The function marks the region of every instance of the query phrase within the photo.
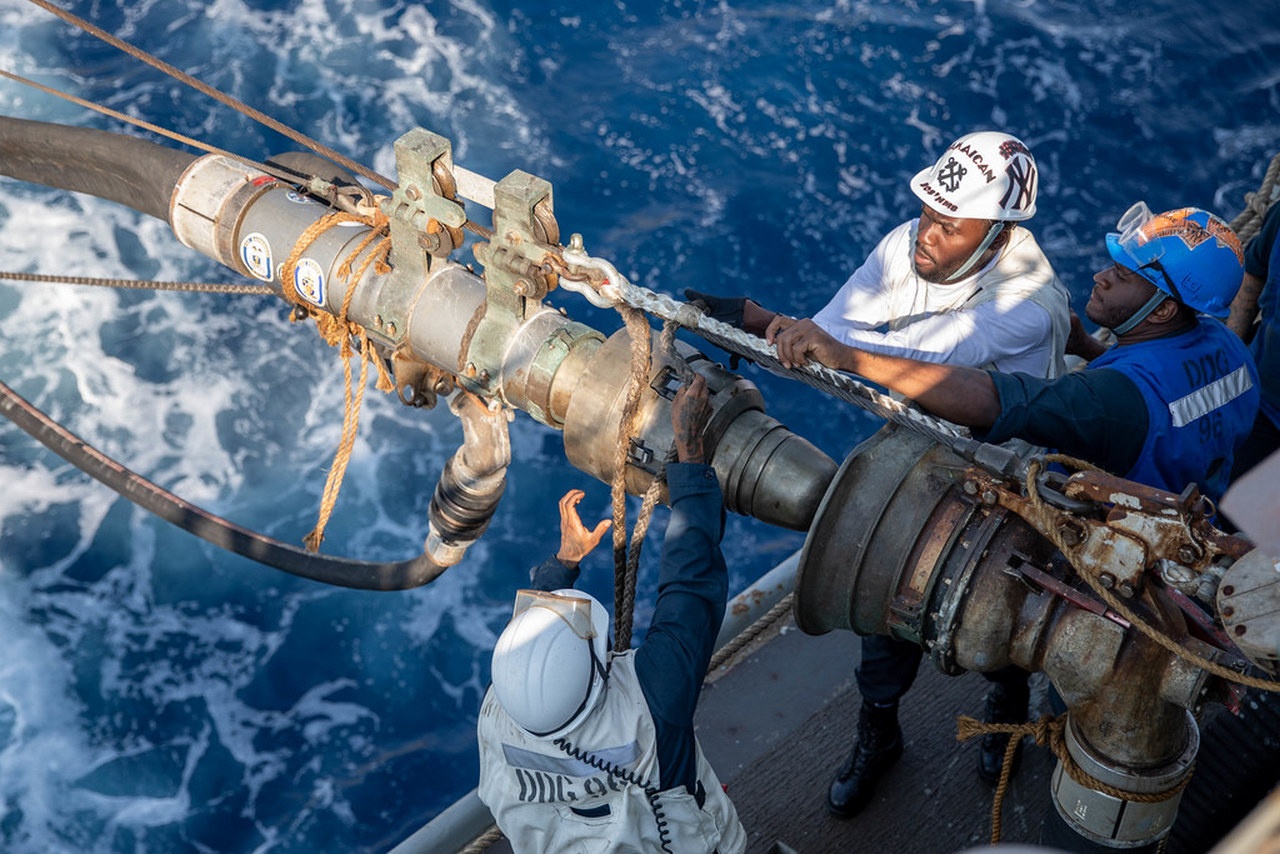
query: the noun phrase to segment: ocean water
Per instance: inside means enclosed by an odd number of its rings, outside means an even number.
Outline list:
[[[456,162],[495,179],[518,167],[552,181],[562,233],[582,232],[589,250],[655,290],[745,293],[795,315],[815,312],[885,231],[919,210],[905,182],[958,134],[1003,127],[1027,141],[1041,165],[1039,212],[1031,225],[1082,309],[1093,271],[1107,263],[1101,235],[1135,199],[1159,209],[1194,204],[1234,218],[1280,145],[1280,2],[1229,3],[1020,0],[549,3],[532,0],[130,0],[62,3],[111,32],[390,176],[395,138],[419,125],[452,138]],[[568,487],[585,487],[584,518],[608,515],[608,490],[566,464],[560,435],[518,414],[507,492],[487,536],[437,582],[409,593],[349,592],[298,579],[221,552],[148,516],[46,451],[12,425],[0,423],[0,851],[19,852],[248,852],[385,851],[475,785],[474,717],[487,679],[489,653],[530,562],[556,547],[556,500]],[[0,378],[108,454],[186,498],[292,543],[310,530],[342,424],[342,371],[335,354],[273,299],[0,283]],[[0,0],[0,67],[256,159],[297,147],[22,0]],[[165,224],[99,200],[0,179],[0,270],[161,280],[229,280],[216,265],[179,245]],[[461,432],[445,407],[413,411],[371,391],[325,552],[369,559],[401,558],[420,551],[430,493]],[[839,460],[879,425],[874,417],[748,367],[777,418]],[[734,516],[725,547],[737,590],[802,544],[802,535]],[[0,107],[6,115],[118,130],[116,122],[3,80]],[[552,302],[608,333],[621,321],[566,292]],[[588,561],[583,585],[609,602],[612,578],[606,549]],[[642,569],[640,601],[651,595],[664,516],[660,510]]]

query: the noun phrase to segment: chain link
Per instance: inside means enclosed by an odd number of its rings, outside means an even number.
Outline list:
[[[244,285],[186,282],[162,282],[121,279],[47,275],[30,273],[0,271],[0,279],[14,281],[56,283],[130,289],[145,289],[186,292],[216,293],[230,295],[267,295],[276,293],[275,289],[267,285]]]

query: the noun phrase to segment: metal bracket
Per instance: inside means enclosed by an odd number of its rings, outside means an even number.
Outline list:
[[[983,495],[985,503],[997,503],[1016,513],[1044,534],[1055,530],[1067,543],[1073,560],[1082,560],[1092,566],[1103,567],[1098,576],[1099,583],[1128,599],[1140,592],[1147,570],[1156,571],[1160,559],[1170,559],[1199,575],[1219,556],[1238,557],[1246,546],[1239,539],[1215,530],[1206,518],[1212,507],[1192,488],[1178,496],[1098,471],[1079,471],[1051,490],[1047,483],[1037,484],[1045,503],[1038,507],[1021,494],[1021,484],[1003,481],[980,469],[969,469],[966,491]],[[1059,493],[1051,501],[1045,490]]]
[[[431,408],[435,406],[439,395],[450,395],[455,387],[455,379],[452,375],[408,354],[403,347],[392,356],[392,367],[398,398],[406,405],[421,408]]]
[[[553,215],[551,185],[543,179],[517,169],[497,183],[494,189],[493,234],[488,244],[477,244],[474,249],[477,259],[484,265],[489,303],[520,317],[524,316],[525,300],[539,301],[557,286],[557,276],[542,263],[548,251],[558,246],[559,228]]]
[[[659,453],[649,446],[642,438],[632,437],[629,444],[627,459],[628,464],[645,471],[652,475],[656,475],[660,467]]]
[[[494,186],[493,233],[488,243],[478,243],[473,248],[474,256],[483,264],[486,293],[484,311],[470,339],[466,354],[467,363],[483,366],[493,375],[498,374],[513,331],[541,309],[541,298],[556,285],[556,275],[542,262],[558,241],[558,228],[551,214],[551,185],[544,180],[517,170]]]
[[[399,184],[391,197],[382,201],[381,210],[388,216],[392,246],[390,260],[393,270],[386,285],[379,293],[376,308],[377,328],[370,331],[383,336],[393,345],[398,344],[406,331],[408,307],[430,271],[432,257],[445,258],[462,244],[462,227],[467,218],[462,204],[456,200],[456,189],[452,175],[451,143],[445,138],[421,128],[415,128],[397,139],[395,149]]]

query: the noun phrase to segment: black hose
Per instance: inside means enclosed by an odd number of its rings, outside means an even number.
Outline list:
[[[388,563],[373,563],[315,554],[248,530],[188,503],[97,450],[40,411],[0,381],[0,413],[61,457],[142,508],[219,547],[288,573],[330,585],[365,590],[388,591],[412,589],[432,581],[446,569],[424,554],[410,560]]]
[[[191,162],[199,156],[134,137],[105,131],[0,116],[0,174],[31,183],[97,196],[169,222],[169,204],[176,184]]]

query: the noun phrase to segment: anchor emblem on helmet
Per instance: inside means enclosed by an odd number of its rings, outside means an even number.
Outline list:
[[[947,163],[937,174],[937,178],[943,185],[946,190],[953,193],[957,190],[967,171],[954,157],[948,159]]]

